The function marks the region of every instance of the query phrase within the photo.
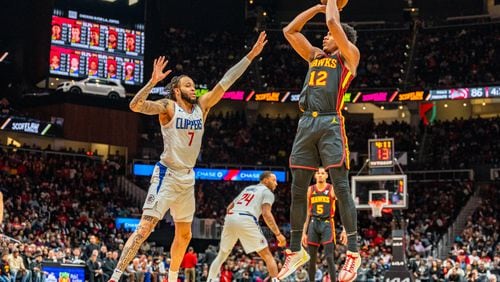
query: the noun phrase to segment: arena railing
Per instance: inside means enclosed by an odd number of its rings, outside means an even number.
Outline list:
[[[117,179],[118,188],[138,206],[141,206],[144,202],[146,198],[147,194],[147,191],[136,185],[136,184],[129,180],[124,176],[119,176]]]
[[[463,229],[464,221],[472,214],[479,204],[480,200],[481,187],[476,187],[475,191],[468,201],[461,210],[459,214],[454,221],[449,227],[446,232],[440,238],[436,244],[436,246],[432,251],[432,255],[442,259],[446,258],[452,246],[455,241],[455,238],[461,230],[459,229]]]
[[[404,172],[408,175],[408,182],[426,182],[443,181],[447,181],[474,180],[474,171],[471,169],[459,169],[455,170],[437,170],[415,171],[408,171]]]
[[[474,171],[471,169],[458,169],[454,170],[453,169],[449,170],[425,170],[407,171],[403,172],[408,176],[408,182],[429,182],[442,181],[444,182],[449,181],[453,181],[474,180]],[[356,175],[359,173],[355,171],[350,171],[350,176]],[[368,175],[364,172],[358,175]]]
[[[8,151],[24,151],[34,153],[39,153],[43,155],[49,155],[49,154],[65,156],[72,156],[77,157],[88,158],[97,161],[102,161],[102,156],[96,155],[91,155],[76,153],[60,151],[36,149],[21,147],[10,146],[0,145],[0,148],[5,149]]]

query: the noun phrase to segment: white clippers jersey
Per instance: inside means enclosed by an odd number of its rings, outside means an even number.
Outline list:
[[[160,157],[161,161],[169,168],[176,169],[192,169],[195,165],[198,156],[200,151],[204,129],[203,112],[198,104],[194,105],[192,113],[185,112],[183,109],[174,102],[174,115],[171,121],[167,124],[161,127],[164,145],[164,150]]]
[[[274,203],[274,195],[272,191],[261,183],[256,185],[252,185],[247,187],[235,198],[234,202],[234,206],[232,210],[234,213],[241,212],[250,213],[258,219],[261,215],[262,211],[262,206],[265,202],[271,205]]]

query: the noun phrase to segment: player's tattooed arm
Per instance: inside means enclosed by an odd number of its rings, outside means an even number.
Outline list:
[[[266,224],[272,232],[276,235],[280,234],[280,230],[278,226],[275,221],[274,217],[272,214],[271,209],[272,209],[270,204],[266,203],[262,205],[262,215]]]
[[[157,218],[151,216],[143,215],[140,223],[136,230],[127,241],[123,249],[122,254],[116,268],[123,272],[126,268],[130,262],[136,255],[140,247],[143,243],[149,236],[153,229],[159,221]]]
[[[138,112],[149,115],[154,115],[166,112],[169,101],[166,99],[159,101],[146,101],[149,94],[156,84],[161,81],[167,76],[171,73],[171,70],[163,71],[168,63],[164,56],[162,56],[154,60],[153,70],[151,78],[148,82],[134,97],[131,101],[129,105],[130,109],[135,112]]]

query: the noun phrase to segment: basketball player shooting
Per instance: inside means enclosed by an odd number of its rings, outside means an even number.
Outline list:
[[[291,274],[300,266],[306,263],[309,259],[309,255],[301,246],[301,237],[307,209],[307,190],[315,170],[322,164],[329,172],[339,204],[339,212],[347,233],[348,245],[347,259],[339,274],[339,281],[353,281],[356,277],[357,270],[361,262],[358,251],[357,238],[357,214],[353,199],[351,198],[348,180],[349,158],[348,144],[344,124],[344,119],[341,113],[343,106],[343,96],[356,72],[361,54],[356,46],[356,31],[348,25],[340,22],[339,8],[336,0],[328,0],[326,5],[319,4],[308,9],[300,14],[289,24],[283,30],[285,37],[297,53],[310,65],[299,100],[299,106],[303,113],[300,119],[290,158],[290,166],[292,173],[292,197],[290,217],[291,225],[291,235],[290,248],[284,266],[280,272],[279,278],[283,279]],[[304,25],[316,15],[325,12],[328,32],[324,38],[322,48],[313,47],[301,32]]]
[[[195,95],[195,85],[193,79],[186,75],[174,77],[168,85],[169,97],[156,101],[148,101],[147,97],[155,85],[167,76],[172,70],[163,71],[167,64],[165,57],[160,57],[155,60],[151,79],[136,95],[130,103],[130,109],[135,112],[151,115],[158,115],[164,144],[164,150],[160,157],[160,161],[156,164],[151,179],[151,183],[144,206],[141,220],[136,230],[129,238],[126,243],[116,268],[109,281],[118,282],[123,272],[130,262],[136,255],[139,248],[148,237],[160,219],[170,210],[175,223],[175,233],[174,240],[171,246],[171,262],[167,281],[177,281],[179,268],[185,252],[191,238],[191,225],[195,210],[195,202],[194,191],[195,175],[193,169],[200,150],[204,128],[204,123],[209,110],[220,101],[223,95],[230,87],[245,71],[251,63],[261,52],[267,42],[265,32],[261,32],[256,42],[250,52],[227,72],[214,88],[198,99]]]
[[[265,262],[271,277],[271,282],[277,282],[278,268],[275,260],[268,246],[266,239],[261,230],[258,220],[261,214],[270,230],[275,235],[278,242],[278,246],[283,247],[286,245],[286,238],[282,235],[271,211],[275,198],[273,193],[277,186],[276,175],[269,171],[265,171],[260,176],[260,183],[246,187],[233,201],[228,207],[221,238],[219,253],[210,267],[208,278],[208,282],[215,282],[222,266],[223,262],[227,259],[230,254],[232,249],[239,239],[246,253],[257,252]]]

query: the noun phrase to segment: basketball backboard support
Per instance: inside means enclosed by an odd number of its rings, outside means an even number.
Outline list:
[[[407,181],[406,175],[358,175],[351,178],[351,193],[357,209],[371,209],[369,202],[372,201],[380,201],[382,200],[390,202],[383,208],[400,209],[406,209],[408,206]]]

